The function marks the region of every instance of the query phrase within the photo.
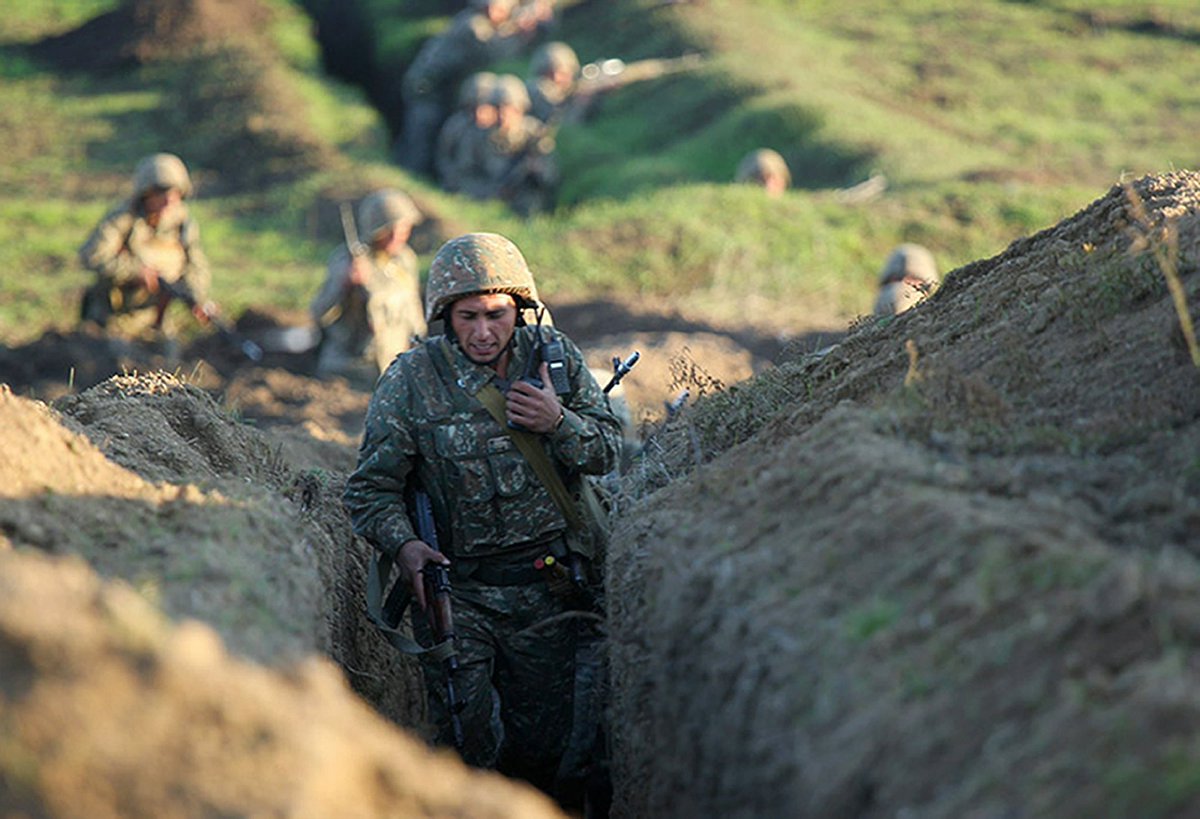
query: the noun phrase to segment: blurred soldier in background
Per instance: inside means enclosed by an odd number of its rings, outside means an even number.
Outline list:
[[[553,16],[553,5],[545,0],[540,0],[517,8],[516,0],[470,0],[468,8],[456,15],[449,28],[424,43],[403,77],[402,91],[405,107],[403,129],[397,148],[397,159],[406,169],[423,174],[432,174],[436,139],[443,123],[448,117],[461,84],[470,74],[484,69],[495,60],[515,55],[536,34],[539,25]]]
[[[566,43],[555,41],[543,45],[536,50],[531,59],[528,78],[526,84],[530,99],[530,115],[544,122],[550,122],[563,109],[572,97],[580,71],[580,63],[574,50]]]
[[[931,252],[920,244],[904,243],[894,249],[887,259],[880,275],[880,289],[874,308],[875,315],[894,315],[904,312],[928,296],[937,286],[939,279],[936,263]]]
[[[159,153],[144,157],[134,168],[132,196],[105,215],[78,252],[82,265],[97,274],[96,282],[83,292],[80,318],[106,328],[114,316],[123,315],[122,330],[129,333],[163,328],[165,309],[174,298],[190,303],[194,316],[204,323],[217,309],[207,300],[210,281],[209,265],[199,243],[199,230],[184,201],[194,192],[184,161],[171,153]]]
[[[367,241],[361,244],[351,225],[344,225],[348,238],[330,256],[325,280],[309,309],[322,331],[318,353],[317,374],[323,377],[337,374],[372,383],[394,357],[411,346],[414,336],[422,336],[426,330],[421,303],[417,256],[407,242],[413,228],[421,219],[418,209],[406,193],[384,188],[365,197],[358,208],[358,228]]]
[[[486,137],[483,153],[483,168],[488,198],[501,198],[518,214],[525,216],[552,209],[559,178],[554,154],[555,144],[553,136],[547,133],[543,123],[528,115],[530,100],[524,84],[516,75],[503,75],[497,81],[494,98],[498,117],[497,125]]]
[[[435,166],[441,186],[447,191],[456,192],[464,189],[463,176],[476,162],[472,154],[480,147],[487,133],[497,124],[497,113],[493,98],[497,76],[491,72],[478,72],[464,81],[459,97],[460,107],[446,122],[439,134],[435,162]]]
[[[770,196],[779,198],[791,183],[791,174],[786,162],[778,152],[768,148],[760,148],[749,153],[741,161],[736,171],[735,182],[759,185],[765,189]]]

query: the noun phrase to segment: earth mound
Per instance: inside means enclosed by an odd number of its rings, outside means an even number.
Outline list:
[[[296,816],[545,817],[562,816],[543,795],[497,776],[469,770],[450,754],[436,753],[383,721],[347,690],[336,667],[314,658],[282,670],[269,670],[228,655],[214,630],[194,620],[170,625],[142,596],[121,583],[102,581],[80,560],[6,550],[0,540],[0,774],[0,787],[7,815],[122,817]]]
[[[1184,171],[1117,187],[1072,218],[954,273],[930,301],[897,318],[865,320],[835,349],[785,356],[779,367],[693,407],[661,432],[658,469],[672,481],[622,518],[609,559],[617,816],[776,815],[816,817],[1184,816],[1200,812],[1195,733],[1200,721],[1200,673],[1192,659],[1200,645],[1200,376],[1178,308],[1200,313],[1200,175]]]

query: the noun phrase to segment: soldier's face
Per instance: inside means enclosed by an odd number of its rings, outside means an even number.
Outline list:
[[[508,294],[478,294],[460,299],[450,307],[450,320],[451,328],[468,358],[478,364],[492,364],[498,361],[507,351],[515,329],[517,310],[514,298]]]
[[[475,106],[474,115],[476,126],[481,129],[488,129],[494,126],[498,120],[497,110],[495,106],[489,104]]]
[[[180,191],[174,188],[152,187],[144,193],[142,200],[142,206],[148,222],[157,223],[165,213],[178,207],[182,200],[182,195]]]

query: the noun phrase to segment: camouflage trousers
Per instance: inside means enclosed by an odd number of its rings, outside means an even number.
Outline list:
[[[522,778],[550,793],[570,735],[573,712],[577,618],[554,618],[572,609],[571,605],[542,582],[508,586],[489,586],[466,579],[453,581],[452,601],[460,664],[454,680],[457,697],[464,705],[460,713],[465,742],[463,757],[468,764]],[[446,703],[445,670],[439,662],[423,662],[431,718],[438,729],[438,744],[453,745],[453,736]],[[414,615],[414,630],[421,643],[428,645],[431,638],[424,616]]]

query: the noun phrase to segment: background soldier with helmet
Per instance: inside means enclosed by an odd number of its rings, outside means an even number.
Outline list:
[[[459,109],[444,124],[438,137],[435,166],[440,183],[445,191],[456,192],[464,189],[463,177],[475,163],[473,154],[480,146],[484,137],[496,124],[497,114],[493,98],[497,75],[491,72],[478,72],[464,81],[459,98]]]
[[[571,99],[580,73],[580,63],[576,52],[565,42],[553,41],[543,45],[536,50],[530,60],[529,76],[526,82],[530,101],[529,114],[543,122],[549,122],[557,117]]]
[[[921,244],[905,243],[896,247],[888,257],[880,274],[880,288],[873,311],[877,315],[894,315],[906,311],[928,296],[937,286],[939,278],[936,262],[931,252]]]
[[[416,254],[407,243],[413,227],[421,220],[420,212],[410,198],[400,190],[382,189],[365,196],[358,208],[357,230],[366,241],[360,244],[359,235],[349,235],[354,228],[347,224],[347,242],[333,251],[328,262],[326,277],[309,310],[322,331],[316,373],[321,376],[339,374],[354,377],[360,375],[370,382],[399,354],[410,347],[413,337],[423,335],[426,329],[421,306],[418,262]]]
[[[477,232],[446,242],[432,262],[426,296],[426,320],[442,319],[447,331],[402,354],[379,380],[369,406],[357,468],[349,478],[343,499],[357,534],[396,559],[419,607],[426,604],[420,571],[431,562],[449,566],[459,662],[456,687],[463,702],[464,758],[468,763],[524,778],[552,793],[571,737],[576,642],[581,618],[567,614],[581,606],[557,568],[585,556],[582,584],[588,596],[598,594],[596,543],[568,524],[569,514],[533,461],[542,460],[565,487],[575,487],[589,475],[602,475],[615,467],[621,446],[621,428],[577,346],[557,330],[523,324],[520,308],[537,305],[537,290],[527,264],[514,244],[500,235]],[[404,495],[416,483],[429,495],[443,553],[418,538],[405,512]],[[451,742],[441,662],[424,663],[431,711],[443,745]],[[546,361],[538,362],[540,342],[561,344],[562,378],[557,388]],[[414,631],[427,646],[430,637],[424,617],[415,616]]]
[[[791,183],[791,174],[786,162],[778,152],[768,148],[761,148],[748,153],[739,164],[735,176],[735,182],[753,184],[763,187],[771,197],[781,196]]]
[[[172,298],[165,287],[170,284],[194,297],[193,313],[203,322],[216,310],[207,300],[210,281],[209,265],[199,243],[199,230],[185,202],[194,190],[187,168],[179,157],[169,153],[157,153],[142,158],[134,168],[132,196],[105,215],[78,252],[82,265],[97,274],[96,282],[83,293],[80,319],[107,328],[114,316],[124,316],[121,329],[131,332],[163,326],[164,312]]]
[[[553,5],[540,0],[518,10],[516,0],[470,0],[468,8],[456,15],[448,29],[425,42],[404,75],[401,88],[405,106],[402,134],[397,146],[397,161],[412,172],[428,174],[433,171],[435,144],[442,125],[451,113],[455,97],[462,83],[470,74],[484,69],[495,60],[514,55],[536,34],[540,25],[552,17]]]

